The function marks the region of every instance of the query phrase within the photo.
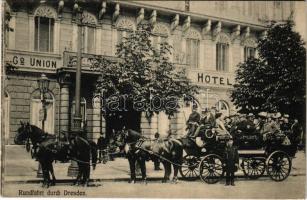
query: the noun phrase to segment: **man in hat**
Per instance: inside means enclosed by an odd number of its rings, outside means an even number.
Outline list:
[[[215,116],[213,116],[213,115],[210,111],[210,110],[206,108],[207,109],[202,110],[202,115],[200,121],[200,125],[196,130],[191,136],[192,137],[198,137],[200,131],[204,126],[208,125],[213,128],[214,126],[215,128]]]
[[[188,131],[187,135],[190,136],[195,133],[196,130],[199,124],[201,116],[200,115],[197,111],[197,105],[195,104],[193,104],[192,112],[189,117],[187,121],[187,127]]]
[[[226,186],[230,185],[235,186],[234,181],[234,173],[238,170],[239,162],[239,158],[238,151],[237,147],[233,146],[233,140],[231,136],[228,142],[227,140],[227,142],[226,147],[224,153],[224,165],[226,173]]]
[[[280,123],[280,130],[287,133],[288,132],[291,130],[291,126],[289,122],[289,116],[290,115],[286,114],[281,118],[280,117],[281,122]]]

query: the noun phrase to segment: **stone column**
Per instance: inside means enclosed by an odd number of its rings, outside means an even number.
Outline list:
[[[61,86],[60,97],[60,127],[61,131],[68,131],[69,129],[69,94],[69,84],[66,83]]]

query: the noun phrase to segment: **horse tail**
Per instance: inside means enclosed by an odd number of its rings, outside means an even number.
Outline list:
[[[96,143],[91,141],[90,143],[91,151],[92,163],[93,169],[95,169],[97,161],[98,153],[97,154],[98,148]]]

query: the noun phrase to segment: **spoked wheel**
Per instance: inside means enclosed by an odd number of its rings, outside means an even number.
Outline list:
[[[275,181],[282,181],[286,179],[289,175],[291,170],[292,163],[290,158],[285,152],[281,151],[276,151],[272,153],[269,156],[266,161],[267,168],[267,172],[271,179],[272,179]]]
[[[223,165],[221,157],[215,154],[210,154],[206,156],[200,161],[199,168],[200,176],[201,180],[209,184],[213,184],[218,182],[221,178],[223,174]]]
[[[264,159],[250,158],[244,158],[242,161],[242,169],[245,176],[251,179],[256,179],[263,175],[265,171],[265,161]]]
[[[192,155],[187,155],[183,157],[183,165],[185,166],[180,168],[180,173],[183,179],[188,180],[196,180],[198,178],[199,174],[198,163],[199,165],[199,158],[196,157]]]

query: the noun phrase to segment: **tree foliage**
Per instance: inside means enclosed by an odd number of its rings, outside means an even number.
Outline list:
[[[173,115],[178,109],[178,103],[184,96],[193,95],[198,92],[196,86],[191,85],[190,80],[186,77],[185,70],[176,68],[170,60],[171,50],[172,47],[167,43],[160,44],[160,48],[154,47],[150,39],[152,35],[152,26],[145,24],[139,25],[136,31],[130,32],[126,38],[118,45],[116,54],[119,59],[113,60],[106,57],[96,57],[91,61],[94,69],[100,72],[96,87],[98,91],[104,91],[104,98],[112,101],[111,97],[115,95],[126,101],[127,111],[136,111],[139,113],[145,110],[150,116],[155,112],[164,111],[169,115]],[[153,103],[157,108],[161,103],[161,109],[151,110]],[[134,109],[138,106],[138,110]]]
[[[300,35],[293,30],[294,23],[290,19],[283,23],[277,22],[271,22],[268,28],[267,36],[259,40],[257,48],[260,57],[256,59],[249,59],[245,62],[239,64],[236,73],[236,83],[231,95],[233,101],[236,106],[240,108],[242,113],[263,111],[287,113],[294,117],[303,118],[305,110],[305,87],[306,81],[305,76],[306,50]]]

